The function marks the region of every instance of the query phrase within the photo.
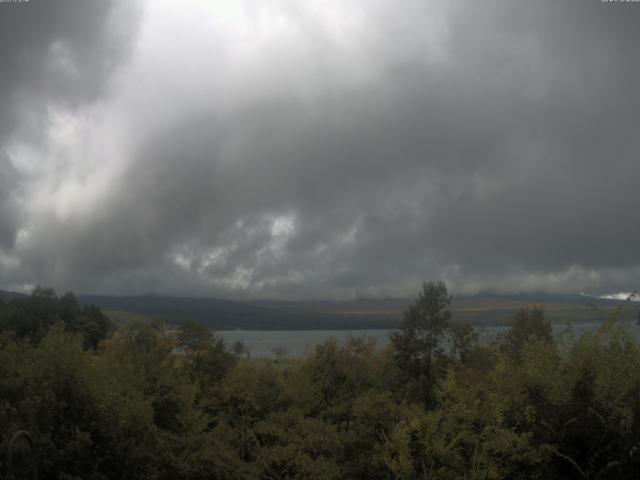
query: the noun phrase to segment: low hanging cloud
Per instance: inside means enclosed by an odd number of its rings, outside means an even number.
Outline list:
[[[640,227],[634,218],[640,168],[637,130],[640,66],[634,56],[640,8],[634,4],[573,1],[548,3],[410,1],[401,8],[389,0],[337,2],[260,1],[163,3],[150,1],[130,10],[117,2],[81,7],[70,1],[55,10],[56,21],[23,48],[33,48],[33,65],[19,67],[18,54],[4,43],[0,54],[16,64],[2,94],[0,180],[0,281],[6,286],[42,283],[83,292],[114,293],[157,292],[249,298],[340,298],[412,294],[422,279],[443,278],[458,292],[531,290],[604,292],[635,289],[640,279]],[[39,20],[23,12],[12,19],[15,31],[31,32]],[[30,1],[20,12],[33,8],[49,9]]]

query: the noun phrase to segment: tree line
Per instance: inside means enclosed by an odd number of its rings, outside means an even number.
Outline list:
[[[98,308],[80,305],[72,294],[58,296],[51,290],[37,289],[30,298],[0,302],[0,440],[5,446],[14,431],[29,431],[36,447],[41,478],[64,479],[372,479],[557,479],[636,478],[640,467],[640,348],[624,321],[622,309],[593,334],[577,336],[569,326],[555,337],[542,309],[521,309],[508,332],[489,343],[481,343],[473,326],[449,323],[451,296],[443,282],[425,282],[384,351],[377,348],[371,338],[351,338],[343,345],[331,339],[301,358],[247,359],[240,345],[230,346],[206,327],[188,321],[175,331],[159,323],[116,328]]]

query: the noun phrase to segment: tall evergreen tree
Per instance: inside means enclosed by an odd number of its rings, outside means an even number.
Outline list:
[[[451,315],[449,308],[452,298],[444,282],[440,281],[423,282],[422,288],[413,304],[408,307],[404,314],[403,320],[399,330],[391,334],[391,340],[394,350],[394,357],[399,369],[402,381],[410,397],[421,402],[428,406],[432,406],[434,402],[433,389],[434,384],[433,357],[438,350],[440,340],[448,328]]]

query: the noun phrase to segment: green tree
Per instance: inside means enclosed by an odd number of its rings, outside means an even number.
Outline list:
[[[92,305],[81,305],[71,292],[59,297],[51,288],[36,287],[29,297],[12,299],[6,304],[0,306],[0,331],[10,332],[18,338],[25,338],[35,344],[41,341],[48,333],[54,324],[61,322],[68,332],[82,334],[84,348],[96,349],[100,341],[104,340],[114,328],[109,318],[97,307]]]
[[[512,324],[511,328],[503,338],[503,349],[514,358],[519,358],[523,348],[527,343],[536,340],[546,343],[553,343],[552,329],[550,321],[545,319],[543,309],[536,307],[531,308],[523,308],[518,311]]]
[[[471,351],[477,344],[479,337],[477,332],[471,324],[465,323],[459,323],[452,326],[451,331],[452,334],[451,339],[452,344],[451,345],[452,354],[457,355],[461,362],[466,363],[468,362]]]
[[[410,397],[427,405],[433,406],[433,388],[435,383],[433,367],[433,357],[438,350],[440,340],[448,328],[451,315],[449,308],[452,298],[444,282],[440,281],[423,282],[422,288],[413,304],[405,311],[402,323],[398,331],[392,333],[390,337],[394,352],[394,357]]]
[[[198,323],[189,321],[182,324],[178,335],[178,345],[184,349],[186,363],[199,386],[202,394],[206,392],[232,369],[237,360],[237,356],[227,350],[223,339],[216,336],[212,330]]]
[[[209,328],[196,322],[190,321],[184,321],[179,329],[178,340],[179,345],[184,349],[187,354],[197,354],[209,349],[214,342],[215,337],[213,331]]]

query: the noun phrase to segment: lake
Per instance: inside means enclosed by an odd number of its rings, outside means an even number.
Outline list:
[[[371,330],[290,330],[276,331],[244,330],[222,331],[215,332],[230,344],[241,340],[249,350],[252,357],[274,357],[273,348],[283,348],[287,356],[301,356],[311,349],[329,339],[334,338],[342,344],[350,337],[358,337],[367,336],[375,339],[378,347],[382,349],[389,343],[389,330]],[[482,342],[488,342],[502,332],[508,330],[508,326],[487,326],[477,328]],[[575,324],[573,328],[576,337],[595,331],[602,323],[599,322]],[[628,323],[628,327],[636,338],[640,341],[640,325]],[[553,326],[555,335],[566,329],[564,324],[557,324]]]

